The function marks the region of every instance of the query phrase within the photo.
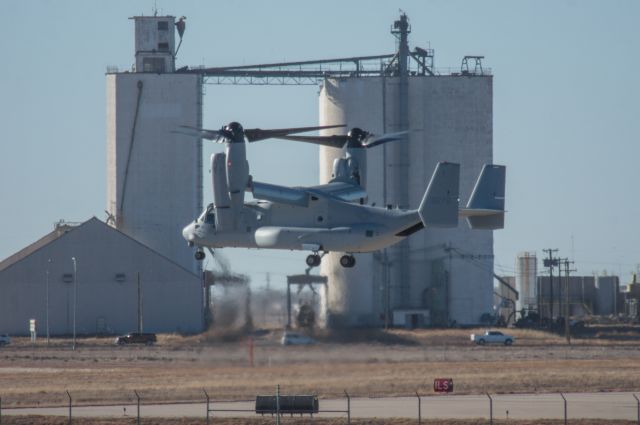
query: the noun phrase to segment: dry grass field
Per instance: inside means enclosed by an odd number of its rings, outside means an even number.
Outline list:
[[[353,396],[391,396],[410,395],[417,391],[426,395],[431,395],[434,377],[453,377],[456,394],[484,393],[640,391],[640,339],[635,329],[614,333],[612,338],[578,339],[568,346],[563,338],[538,331],[509,330],[517,339],[513,347],[493,346],[478,347],[470,343],[468,334],[482,330],[459,330],[371,331],[314,335],[321,342],[315,346],[283,347],[277,342],[281,332],[272,332],[254,341],[254,367],[248,365],[248,343],[237,335],[213,333],[195,336],[161,335],[157,345],[152,347],[115,347],[111,339],[88,338],[79,340],[77,351],[70,351],[70,340],[55,339],[48,347],[42,339],[33,347],[27,339],[17,338],[12,345],[0,349],[0,395],[3,407],[20,406],[66,405],[66,389],[72,394],[74,405],[133,402],[135,388],[146,402],[180,401],[200,401],[204,399],[202,389],[206,389],[212,399],[252,399],[257,394],[272,394],[278,383],[287,394],[313,393],[323,397],[342,396],[345,389]]]

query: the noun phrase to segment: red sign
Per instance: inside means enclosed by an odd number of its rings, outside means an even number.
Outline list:
[[[434,380],[434,391],[437,392],[442,393],[446,393],[453,392],[453,380],[450,378],[437,378],[435,379]]]

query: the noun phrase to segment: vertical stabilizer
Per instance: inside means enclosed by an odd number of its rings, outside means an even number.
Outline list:
[[[458,223],[459,180],[460,170],[460,164],[442,162],[437,164],[434,172],[418,210],[421,219],[425,227],[456,227]]]
[[[499,229],[504,227],[505,187],[505,181],[506,167],[501,165],[485,164],[481,172],[465,209],[460,209],[460,215],[466,217],[469,226],[474,229]]]

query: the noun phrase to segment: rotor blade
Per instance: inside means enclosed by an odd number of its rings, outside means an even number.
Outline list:
[[[345,127],[345,125],[331,125],[329,126],[305,127],[295,128],[273,129],[265,130],[257,128],[258,129],[245,129],[244,132],[245,136],[249,142],[253,142],[270,138],[283,138],[291,134],[326,129],[332,128]]]
[[[224,133],[218,130],[210,130],[193,127],[183,125],[179,127],[185,131],[174,130],[173,133],[189,135],[195,137],[199,137],[210,140],[216,140],[220,137],[225,137]]]
[[[348,140],[348,135],[333,135],[331,136],[286,136],[280,137],[281,139],[297,141],[309,143],[337,148],[342,148]]]
[[[391,133],[385,134],[377,136],[373,135],[368,138],[363,145],[365,148],[369,148],[392,141],[406,139],[405,137],[408,133],[408,131],[401,131],[403,132]]]

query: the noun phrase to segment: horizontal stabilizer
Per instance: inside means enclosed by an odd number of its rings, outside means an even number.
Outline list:
[[[456,227],[458,223],[458,207],[460,164],[442,162],[437,165],[418,210],[420,218],[425,227]]]
[[[465,209],[460,210],[460,216],[466,217],[469,226],[473,229],[486,229],[490,230],[504,228],[505,188],[505,177],[506,167],[498,165],[489,164],[485,164],[479,176],[470,198]]]

